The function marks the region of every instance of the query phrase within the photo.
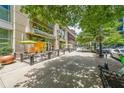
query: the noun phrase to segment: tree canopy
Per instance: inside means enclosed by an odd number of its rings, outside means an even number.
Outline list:
[[[71,26],[77,24],[81,18],[81,9],[80,7],[82,6],[77,6],[61,5],[53,5],[55,6],[51,5],[29,5],[27,6],[22,6],[21,11],[29,15],[29,18],[32,20],[36,20],[36,19],[41,22],[44,22],[52,24],[58,23],[59,25],[66,26]]]
[[[109,36],[111,32],[116,31],[118,26],[121,25],[118,20],[118,19],[123,17],[124,15],[124,6],[118,6],[110,5],[112,6],[106,5],[105,6],[99,5],[91,5],[93,6],[87,5],[88,6],[78,5],[73,6],[71,5],[53,5],[55,6],[49,5],[31,5],[27,6],[23,6],[21,10],[23,13],[28,14],[30,19],[34,21],[46,22],[47,23],[54,24],[58,23],[59,25],[66,26],[74,26],[78,24],[79,24],[79,26],[82,30],[82,34],[81,32],[79,36],[78,34],[77,40],[83,43],[88,42],[94,40],[97,42],[107,41],[106,40],[108,39],[104,40],[104,39]]]
[[[111,33],[110,36],[107,37],[103,40],[103,44],[108,46],[115,45],[115,44],[118,45],[124,45],[124,40],[123,35],[122,35],[118,32],[116,31],[115,33],[115,31]]]
[[[120,38],[122,38],[117,32],[116,34],[117,29],[121,24],[118,20],[118,19],[123,17],[124,15],[124,6],[85,6],[85,7],[82,12],[82,19],[80,21],[80,26],[83,30],[83,33],[87,33],[87,32],[91,34],[92,34],[93,37],[90,37],[92,38],[88,40],[89,43],[89,40],[93,41],[95,40],[97,42],[102,42],[104,41],[104,43],[108,40],[111,39],[115,39],[112,37],[108,37],[115,34],[119,35],[116,39],[118,38],[118,42],[121,42],[119,41],[123,42],[124,41]],[[83,35],[86,35],[80,33],[79,37],[78,37],[79,42],[83,42],[82,41],[80,41],[84,39],[79,39],[81,36],[82,35],[84,37]],[[113,32],[115,32],[114,34],[110,34]],[[116,44],[117,42],[113,42]],[[106,43],[109,44],[109,42]],[[110,38],[108,39],[105,38],[108,38]],[[106,39],[105,41],[104,39],[105,39]]]

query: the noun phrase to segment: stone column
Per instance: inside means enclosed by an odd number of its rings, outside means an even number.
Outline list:
[[[59,49],[59,39],[58,34],[59,26],[60,25],[56,24],[54,26],[54,33],[53,33],[55,38],[54,45],[54,49]]]
[[[31,32],[32,28],[31,30],[30,21],[30,19],[27,18],[26,20],[25,31],[26,32]]]
[[[13,12],[12,10],[13,14],[13,19],[12,17],[13,21],[13,40],[12,38],[13,42],[12,40],[13,46],[12,44],[13,50],[13,52],[16,52],[16,48],[15,50],[16,46],[16,40],[15,42],[16,35],[15,37],[16,33],[15,30],[16,32],[15,25],[15,20],[16,22],[15,15],[15,4],[13,7]]]
[[[65,33],[65,48],[68,48],[68,30],[66,28]]]
[[[20,44],[19,42],[23,40],[27,40],[26,32],[30,31],[30,24],[29,20],[28,15],[26,15],[20,12],[20,10],[21,6],[15,6],[15,11],[14,9],[15,15],[14,20],[15,20],[14,24],[15,22],[15,50],[17,53],[24,52],[26,49],[27,51],[28,46],[26,45]]]

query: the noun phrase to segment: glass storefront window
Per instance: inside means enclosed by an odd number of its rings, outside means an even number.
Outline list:
[[[9,21],[11,21],[11,14],[10,9],[11,11],[10,6],[11,5],[0,5],[0,19],[7,21],[11,22]]]
[[[0,28],[0,48],[7,47],[11,47],[11,31],[5,30]]]

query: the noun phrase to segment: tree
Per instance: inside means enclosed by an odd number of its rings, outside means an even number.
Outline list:
[[[124,45],[124,39],[122,35],[118,32],[116,31],[115,31],[110,34],[111,35],[107,37],[103,40],[103,44],[108,46],[115,45],[115,44],[118,45]]]
[[[82,32],[77,36],[76,41],[77,41],[81,44],[83,44],[91,42],[94,38],[92,34],[87,32],[88,33],[84,32]]]
[[[62,26],[74,26],[78,24],[79,24],[80,28],[84,31],[83,34],[79,35],[79,37],[83,36],[84,37],[83,39],[79,38],[78,40],[82,42],[86,41],[89,42],[89,40],[94,40],[99,43],[100,47],[100,56],[102,56],[102,43],[105,37],[109,35],[112,32],[110,31],[116,30],[119,25],[118,19],[123,17],[124,13],[124,6],[93,6],[95,5],[89,6],[76,6],[66,5],[56,6],[58,5],[53,6],[49,5],[41,6],[32,5],[34,6],[23,6],[21,10],[23,12],[29,15],[29,18],[34,21],[37,20],[41,22],[45,22],[48,24],[55,24],[57,23]],[[84,35],[84,33],[88,33],[88,35]],[[88,37],[89,33],[91,35]],[[91,36],[92,34],[92,38]]]
[[[81,10],[80,6],[76,6],[62,5],[53,5],[55,6],[49,5],[29,5],[27,6],[22,6],[21,11],[26,14],[28,14],[30,19],[34,21],[38,20],[38,21],[47,23],[47,24],[51,23],[49,24],[54,24],[58,23],[59,25],[66,26],[73,26],[78,23],[81,18]]]
[[[116,28],[120,25],[118,21],[119,18],[123,17],[124,13],[124,6],[85,6],[85,7],[82,12],[82,18],[80,22],[80,28],[81,26],[83,30],[84,29],[85,32],[87,32],[91,33],[94,37],[95,41],[99,43],[100,49],[100,56],[102,56],[102,42],[106,36],[110,34],[111,32],[112,31],[116,29],[118,29]]]

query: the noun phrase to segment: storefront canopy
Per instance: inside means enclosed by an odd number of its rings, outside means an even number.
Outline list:
[[[35,44],[37,42],[35,41],[30,40],[26,40],[24,41],[20,41],[20,44]]]
[[[46,35],[38,34],[30,32],[26,32],[27,34],[33,36],[38,37],[51,39],[55,39],[53,35],[47,35],[49,36]]]

